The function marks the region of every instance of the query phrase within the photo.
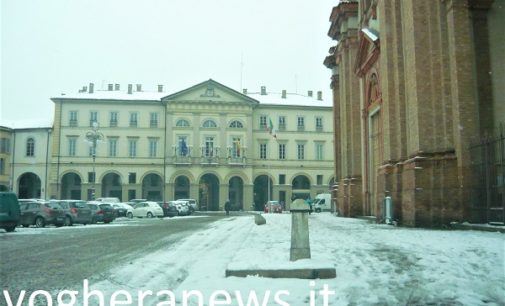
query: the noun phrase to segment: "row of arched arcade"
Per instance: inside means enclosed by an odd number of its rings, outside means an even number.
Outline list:
[[[265,174],[260,174],[250,183],[245,175],[240,173],[232,174],[222,179],[215,173],[205,173],[196,179],[189,173],[181,173],[173,175],[167,184],[163,184],[162,174],[156,173],[149,173],[143,176],[139,182],[133,182],[128,179],[123,180],[120,174],[115,172],[106,173],[94,184],[91,177],[87,183],[78,173],[70,171],[62,175],[60,182],[51,185],[52,191],[45,197],[64,199],[82,199],[89,200],[100,197],[116,197],[123,201],[139,198],[155,201],[167,201],[176,199],[193,198],[198,200],[199,209],[212,211],[221,210],[225,201],[229,200],[234,210],[262,210],[266,202],[271,198],[288,204],[292,198],[307,198],[322,190],[312,190],[309,177],[303,174],[295,176],[289,184],[279,184],[273,181],[272,176]],[[17,181],[17,192],[19,198],[44,198],[42,182],[39,176],[33,173],[23,173]],[[329,181],[327,186],[331,186],[333,181]]]

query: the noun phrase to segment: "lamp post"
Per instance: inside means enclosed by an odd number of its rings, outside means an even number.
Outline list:
[[[86,139],[90,145],[92,150],[93,169],[92,174],[93,172],[93,180],[92,195],[92,200],[96,199],[95,198],[96,184],[96,172],[95,167],[96,153],[96,149],[97,143],[98,141],[103,139],[103,135],[99,130],[99,126],[97,122],[93,122],[92,126],[92,130],[87,132],[86,135]]]

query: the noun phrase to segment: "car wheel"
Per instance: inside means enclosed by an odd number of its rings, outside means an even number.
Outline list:
[[[131,219],[133,218],[133,216],[132,212],[128,212],[127,217]]]
[[[15,230],[16,226],[10,226],[3,228],[8,232],[13,232]]]
[[[41,228],[45,227],[45,220],[41,217],[37,217],[35,221],[35,226],[39,228]]]
[[[27,224],[22,224],[23,227],[29,227],[31,225]]]
[[[72,226],[72,221],[70,217],[68,216],[66,216],[64,222],[64,226]]]
[[[321,211],[320,207],[319,209],[318,207],[315,211],[318,213],[322,212]]]
[[[154,215],[150,212],[147,213],[147,218],[152,218],[153,216]]]
[[[106,224],[107,224],[111,222],[112,221],[108,220],[103,222],[105,223]]]

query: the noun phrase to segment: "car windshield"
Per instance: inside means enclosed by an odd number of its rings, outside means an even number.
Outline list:
[[[105,209],[110,209],[113,207],[109,204],[100,204],[100,206],[99,204],[100,208]]]

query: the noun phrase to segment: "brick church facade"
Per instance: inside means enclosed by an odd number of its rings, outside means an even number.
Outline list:
[[[383,199],[389,195],[393,201],[394,218],[406,226],[441,226],[453,221],[488,222],[493,208],[499,219],[505,205],[505,171],[503,157],[503,127],[505,120],[505,0],[361,0],[357,1],[342,1],[331,11],[329,36],[338,42],[323,62],[331,70],[334,107],[335,159],[335,196],[339,213],[345,216],[373,215],[380,221],[383,217]],[[492,163],[483,162],[490,150],[480,146],[487,139],[498,139],[491,147]]]

